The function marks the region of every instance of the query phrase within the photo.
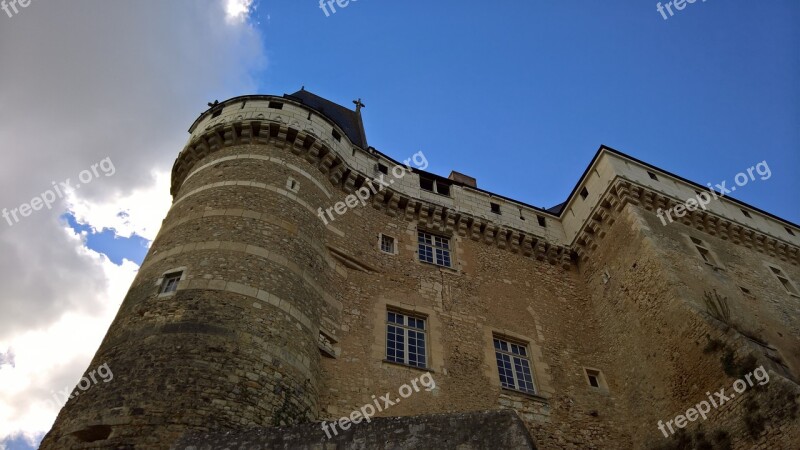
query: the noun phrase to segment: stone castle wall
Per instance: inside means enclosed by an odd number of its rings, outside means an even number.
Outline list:
[[[500,198],[502,215],[488,212],[489,194],[454,183],[450,198],[419,190],[419,173],[412,173],[326,224],[317,213],[344,200],[377,172],[376,162],[390,163],[382,155],[330,136],[338,127],[317,112],[277,96],[284,109],[270,108],[268,99],[225,102],[218,117],[206,112],[192,127],[192,137],[173,168],[174,203],[92,364],[109,363],[116,378],[67,403],[41,448],[167,448],[183,434],[282,426],[341,418],[429,372],[437,388],[414,393],[376,416],[404,416],[509,409],[517,412],[539,448],[647,448],[668,443],[656,427],[735,379],[725,374],[720,357],[730,348],[740,366],[749,354],[772,370],[769,387],[743,395],[758,399],[762,412],[791,409],[789,400],[778,406],[769,398],[797,391],[792,379],[800,371],[798,298],[784,292],[764,262],[779,266],[798,281],[797,249],[782,241],[777,244],[755,234],[747,235],[760,244],[748,248],[720,237],[679,222],[663,227],[640,191],[631,195],[632,170],[602,157],[586,185],[591,190],[583,204],[573,198],[563,218]],[[428,365],[424,370],[386,361],[386,310],[412,313],[426,318]],[[786,415],[768,422],[759,437],[745,437],[744,417],[754,408],[743,401],[711,413],[706,429],[726,429],[740,449],[754,442],[789,446],[798,433],[797,420]],[[525,343],[531,354],[536,395],[525,394],[500,387],[492,342],[493,335]],[[420,262],[417,252],[418,229],[450,237],[454,266],[449,269]],[[702,294],[713,289],[728,297],[735,326],[720,323],[707,314]],[[163,275],[182,269],[184,276],[175,294],[158,294]],[[705,240],[720,267],[703,264],[688,236]],[[396,250],[392,255],[379,250],[380,235],[392,236]],[[590,386],[587,369],[599,375],[600,387]],[[746,285],[752,296],[744,297],[736,284]],[[739,331],[768,342],[754,343]]]

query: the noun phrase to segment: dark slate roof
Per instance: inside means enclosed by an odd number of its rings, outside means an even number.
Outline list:
[[[560,215],[567,202],[567,201],[562,202],[562,203],[550,208],[546,209],[546,211],[558,216]]]
[[[367,143],[364,129],[360,114],[354,111],[323,98],[305,90],[301,90],[291,94],[284,94],[285,98],[300,102],[309,107],[316,110],[338,125],[345,133],[352,143],[362,148],[367,149]]]

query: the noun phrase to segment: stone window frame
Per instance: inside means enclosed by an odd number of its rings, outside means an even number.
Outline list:
[[[399,254],[399,242],[396,236],[390,235],[383,233],[378,233],[377,245],[379,251],[385,254],[391,255],[395,255],[395,256]],[[392,252],[388,252],[383,249],[382,242],[384,237],[391,238],[392,240]]]
[[[794,282],[789,276],[784,269],[776,264],[765,262],[764,264],[767,268],[770,274],[775,278],[786,293],[794,297],[800,298],[800,291],[797,286]],[[787,284],[793,289],[790,289],[786,286]],[[785,283],[781,280],[783,279],[787,282]],[[781,273],[777,273],[776,270],[779,272]]]
[[[542,349],[538,342],[529,336],[523,335],[509,330],[490,327],[484,327],[484,373],[491,386],[497,390],[498,394],[506,394],[517,395],[546,403],[554,395],[555,391],[552,385],[552,379],[547,371],[550,366],[543,361]],[[493,340],[496,336],[502,338],[510,339],[513,341],[526,344],[529,354],[529,360],[531,364],[536,394],[505,388],[500,383]]]
[[[687,242],[692,250],[703,263],[715,269],[725,269],[724,265],[720,262],[721,260],[714,250],[711,249],[711,247],[706,240],[684,233]],[[699,244],[694,241],[695,240],[700,242]],[[704,255],[703,250],[707,253]]]
[[[509,338],[504,336],[493,334],[493,346],[495,351],[496,363],[496,368],[500,377],[500,362],[497,358],[498,353],[510,357],[511,371],[511,377],[513,380],[514,387],[504,386],[502,380],[500,382],[503,389],[515,391],[530,395],[536,395],[538,391],[533,366],[531,359],[531,352],[528,343]],[[532,390],[527,390],[521,387],[528,383],[527,380],[520,380],[516,367],[517,359],[526,362],[529,374],[531,379],[530,382]],[[498,348],[496,342],[508,344],[509,349]],[[520,348],[521,353],[514,352],[514,346]]]
[[[286,185],[286,189],[291,192],[296,193],[298,193],[300,188],[300,182],[295,179],[291,177],[288,177]]]
[[[182,286],[186,279],[188,270],[186,266],[181,266],[164,271],[154,284],[158,290],[158,298],[173,296]],[[180,278],[175,290],[168,292],[162,292],[166,278],[170,275],[176,274],[181,273]]]
[[[390,368],[406,369],[410,371],[416,371],[436,373],[437,369],[441,367],[443,359],[443,348],[441,340],[442,332],[442,324],[436,312],[431,308],[380,297],[376,301],[374,306],[373,327],[373,342],[371,352],[372,360],[378,362],[379,367],[383,369]],[[427,320],[426,341],[427,356],[426,367],[411,366],[386,360],[387,314],[388,310],[393,310],[423,317]]]
[[[318,346],[322,355],[330,358],[337,359],[341,353],[341,349],[338,345],[338,340],[333,334],[320,326],[319,333]]]
[[[447,234],[437,231],[433,231],[423,227],[417,227],[414,236],[415,259],[418,263],[450,270],[456,270],[456,262],[454,256],[456,254],[455,237],[451,234]],[[448,252],[450,261],[450,265],[443,265],[432,262],[425,261],[420,258],[419,245],[419,233],[425,233],[430,235],[433,237],[443,238],[448,240]],[[434,262],[436,259],[434,253]]]
[[[593,367],[584,367],[583,370],[584,378],[589,388],[593,391],[604,393],[608,393],[609,391],[608,385],[605,376],[601,370]],[[591,377],[595,378],[599,386],[593,386],[591,383]]]
[[[429,323],[427,315],[409,311],[399,308],[388,306],[384,315],[385,342],[384,361],[388,363],[402,365],[419,369],[426,369],[429,364],[429,339],[428,335]],[[403,346],[403,362],[390,360],[388,355],[389,331],[390,325],[404,330],[402,342]],[[423,335],[424,343],[424,365],[415,365],[407,362],[410,358],[411,353],[410,342],[410,331]],[[403,323],[389,322],[388,314],[393,313],[404,317]],[[419,328],[408,325],[407,319],[412,319],[422,321],[424,328]]]

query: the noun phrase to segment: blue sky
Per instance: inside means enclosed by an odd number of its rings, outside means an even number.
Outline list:
[[[454,169],[478,178],[479,187],[538,206],[550,207],[564,200],[602,143],[701,184],[721,182],[764,160],[774,172],[769,180],[750,183],[734,197],[798,224],[800,209],[794,195],[800,185],[794,172],[800,165],[800,29],[800,2],[786,0],[761,3],[729,0],[696,1],[665,21],[652,1],[612,1],[508,2],[444,1],[436,2],[359,0],[327,16],[313,0],[260,2],[251,16],[252,25],[261,31],[269,63],[257,76],[259,93],[290,94],[305,84],[306,89],[347,106],[359,96],[365,103],[364,117],[369,144],[400,160],[421,149],[432,163],[429,170],[445,176]],[[140,262],[143,253],[133,251],[130,256]]]

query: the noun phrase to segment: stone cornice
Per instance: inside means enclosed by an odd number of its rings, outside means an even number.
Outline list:
[[[234,145],[267,144],[286,149],[303,158],[327,176],[332,185],[347,193],[353,193],[371,178],[348,166],[346,162],[320,139],[308,130],[298,130],[284,124],[265,120],[243,120],[216,125],[193,139],[183,150],[173,166],[171,193],[176,195],[182,184],[197,162],[222,148]],[[402,193],[390,188],[386,188],[370,198],[374,209],[383,211],[390,216],[402,216],[424,228],[465,237],[543,261],[568,269],[573,266],[572,251],[567,247],[549,242],[540,236],[495,223],[490,220],[448,208]]]
[[[573,246],[581,261],[586,261],[602,240],[620,212],[628,204],[636,205],[646,210],[655,213],[658,209],[667,210],[684,202],[621,178],[617,177],[611,184],[575,239]],[[729,220],[702,209],[687,211],[685,216],[675,220],[705,233],[795,265],[800,265],[800,248],[792,244],[747,226]]]

